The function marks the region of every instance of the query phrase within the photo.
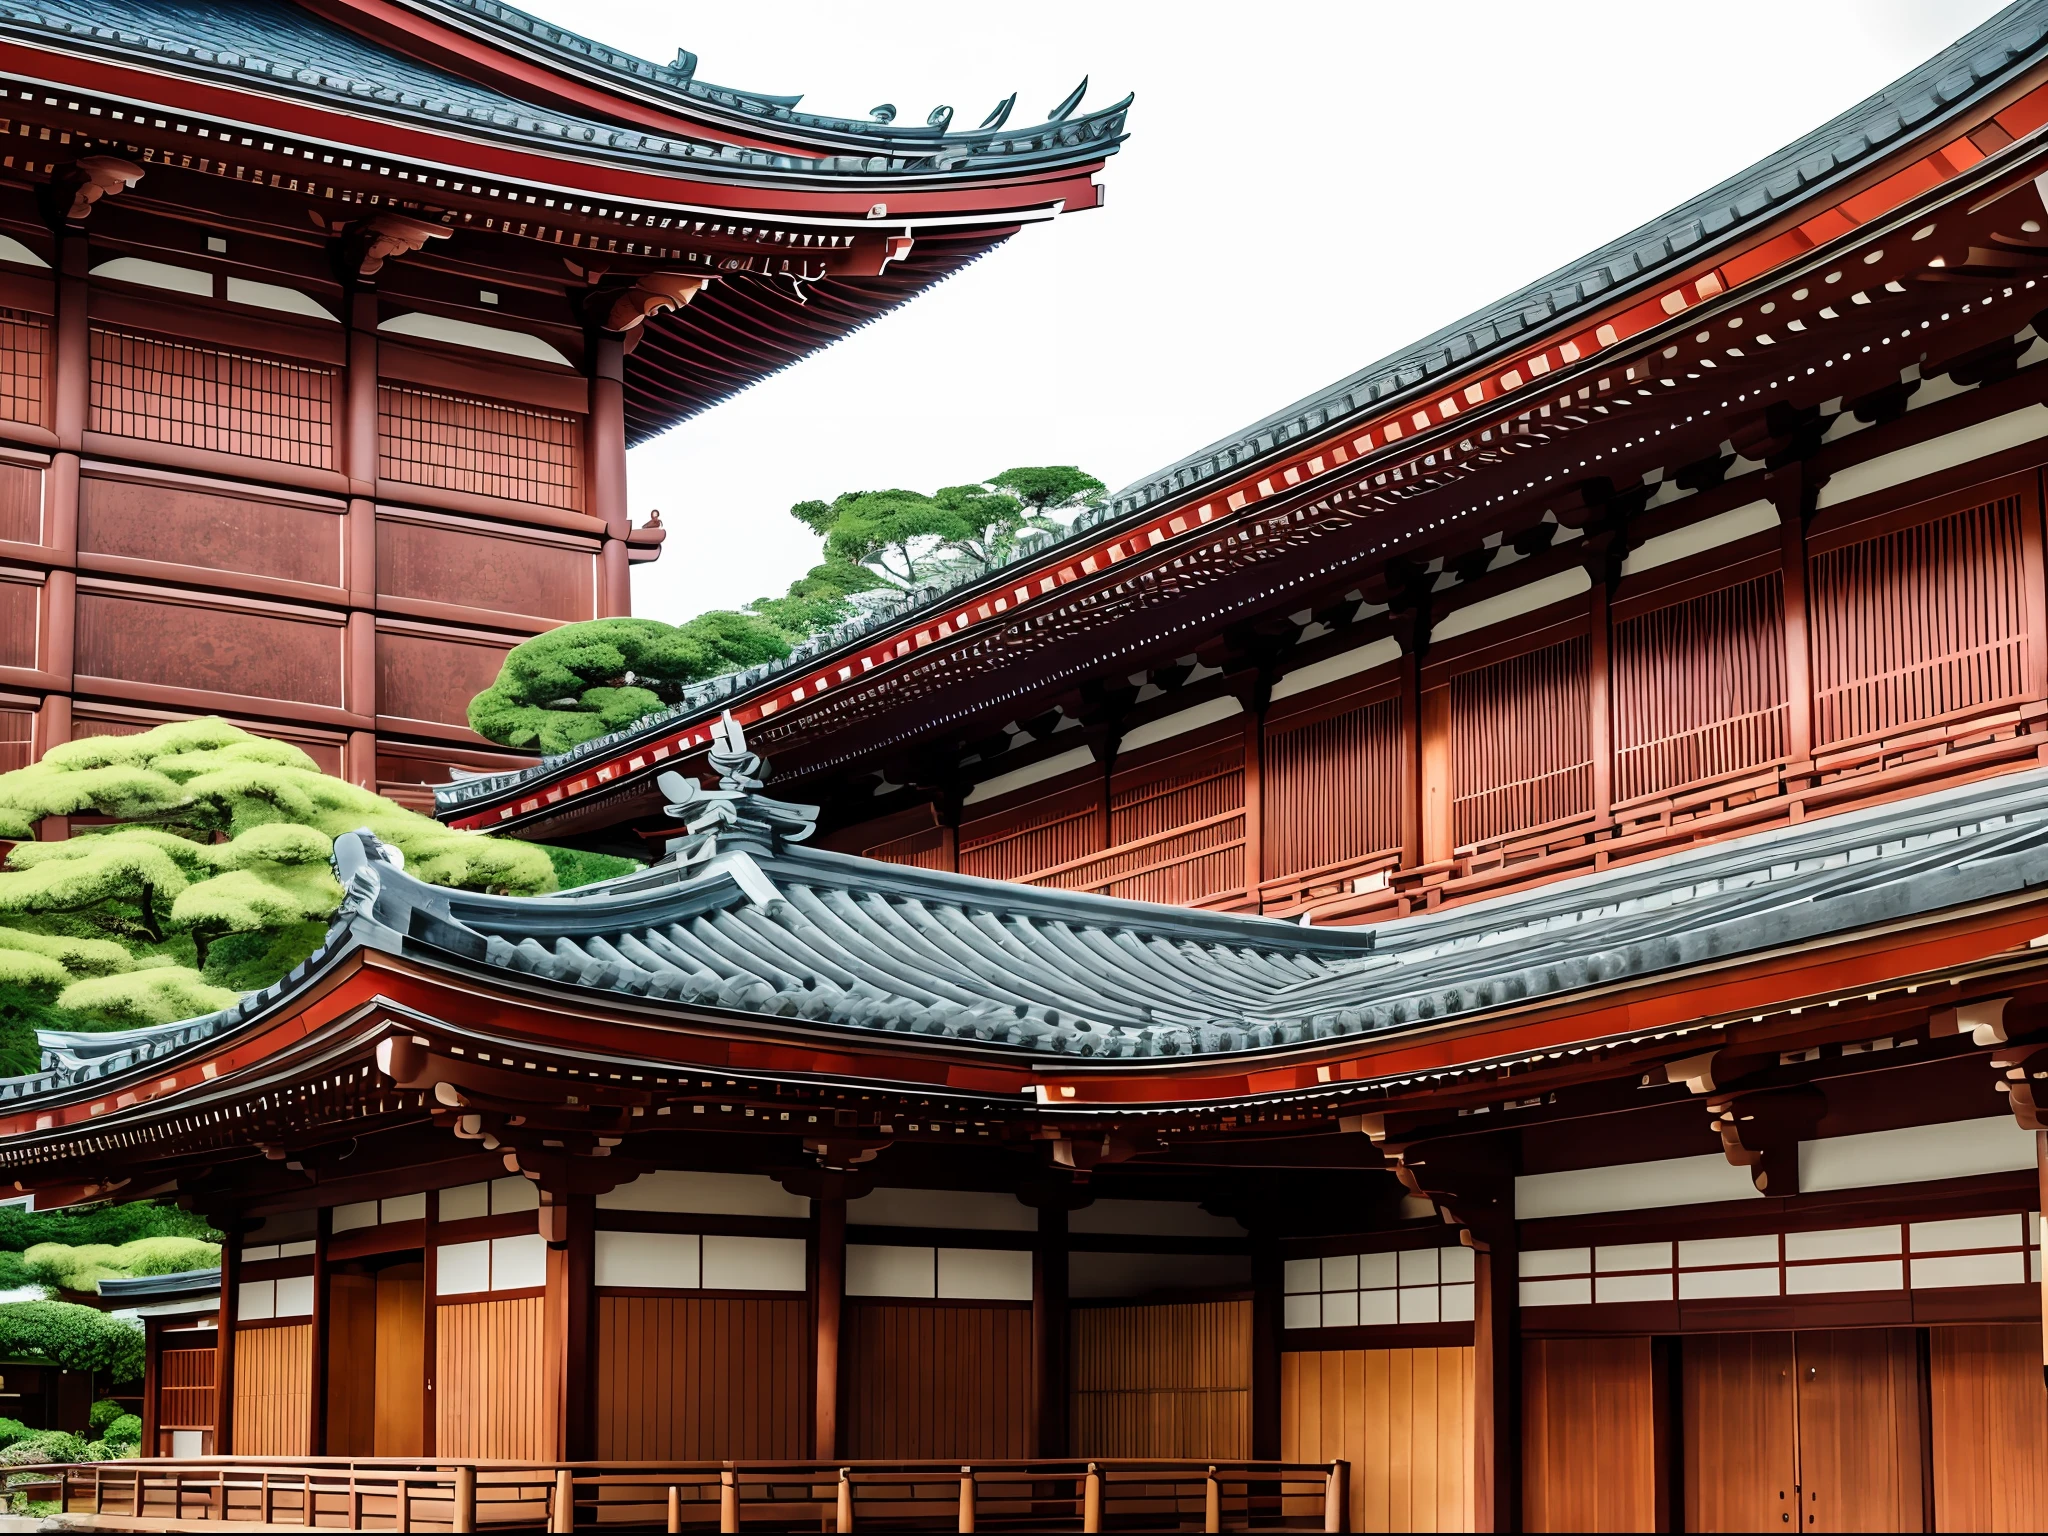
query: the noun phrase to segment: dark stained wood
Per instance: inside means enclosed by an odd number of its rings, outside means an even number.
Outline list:
[[[17,580],[0,580],[0,666],[34,668],[38,661],[38,635],[42,588],[37,585]]]
[[[1657,1528],[1656,1379],[1650,1338],[1530,1340],[1524,1345],[1522,1430],[1523,1526],[1528,1531],[1643,1531]]]
[[[331,1238],[332,1208],[324,1206],[317,1211],[313,1263],[313,1307],[309,1348],[307,1454],[326,1455],[326,1448],[331,1345],[332,1272],[328,1260],[328,1246]],[[344,1370],[352,1366],[352,1356],[341,1356]]]
[[[1035,1437],[1033,1455],[1044,1457],[1070,1455],[1068,1414],[1069,1400],[1068,1366],[1070,1326],[1069,1301],[1069,1212],[1048,1202],[1037,1211],[1038,1240],[1033,1251],[1032,1346],[1032,1390]]]
[[[1256,1459],[1277,1459],[1281,1453],[1283,1413],[1281,1367],[1281,1329],[1284,1300],[1284,1266],[1277,1244],[1269,1238],[1254,1238],[1252,1273],[1253,1284],[1250,1395],[1252,1457]]]
[[[1917,1343],[1910,1329],[1802,1331],[1796,1338],[1801,1529],[1815,1531],[1918,1531],[1922,1517]]]
[[[1473,1444],[1474,1531],[1512,1530],[1521,1512],[1520,1478],[1521,1455],[1519,1370],[1521,1363],[1517,1261],[1511,1224],[1503,1224],[1503,1231],[1493,1234],[1489,1247],[1475,1253]]]
[[[1695,1532],[1790,1530],[1798,1496],[1798,1419],[1792,1334],[1713,1334],[1688,1337],[1682,1343],[1685,1530]]]
[[[1019,1457],[1027,1454],[1032,1436],[1031,1389],[1031,1311],[1016,1304],[940,1305],[848,1298],[844,1316],[841,1454],[853,1459]]]
[[[826,1197],[813,1200],[816,1225],[812,1270],[813,1339],[812,1344],[813,1390],[812,1423],[813,1454],[824,1460],[838,1455],[840,1382],[844,1344],[843,1326],[846,1256],[846,1206],[844,1198]]]
[[[234,1441],[235,1362],[239,1283],[241,1274],[240,1235],[230,1224],[221,1249],[221,1294],[215,1344],[217,1355],[213,1376],[214,1405],[211,1420],[216,1450],[224,1455],[232,1448]]]

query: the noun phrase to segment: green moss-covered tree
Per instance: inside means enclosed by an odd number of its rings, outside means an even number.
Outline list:
[[[328,864],[334,837],[363,826],[404,852],[409,870],[430,883],[525,894],[555,888],[554,868],[545,852],[528,844],[455,832],[364,789],[321,772],[302,751],[212,718],[165,725],[134,736],[92,738],[59,746],[28,767],[0,776],[0,837],[29,838],[43,817],[108,816],[113,824],[81,828],[64,841],[17,841],[0,875],[0,1021],[14,1021],[0,1050],[19,1071],[21,1025],[131,1026],[192,1016],[225,1006],[240,993],[276,980],[312,950],[341,899]],[[45,1016],[35,1016],[38,999],[49,999]]]
[[[1022,544],[1061,532],[1063,515],[1096,503],[1104,484],[1071,465],[1011,468],[983,483],[948,487],[931,494],[905,490],[848,492],[826,501],[800,501],[790,513],[822,538],[824,559],[777,597],[759,598],[740,610],[715,610],[675,626],[636,617],[571,624],[526,641],[509,652],[496,681],[471,701],[468,721],[477,733],[507,746],[554,755],[624,727],[679,702],[685,685],[787,656],[794,645],[848,618],[857,594],[883,588],[906,589],[967,569],[981,569],[1005,559]]]

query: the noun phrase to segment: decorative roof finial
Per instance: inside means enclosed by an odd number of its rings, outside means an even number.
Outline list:
[[[721,836],[726,847],[774,854],[785,844],[804,841],[815,832],[819,807],[779,801],[759,794],[771,771],[767,761],[749,749],[740,723],[728,709],[712,729],[713,740],[707,763],[718,776],[718,788],[707,790],[693,777],[673,771],[661,774],[656,782],[667,799],[666,814],[684,822],[688,836],[670,841],[666,850],[690,864],[716,854]]]

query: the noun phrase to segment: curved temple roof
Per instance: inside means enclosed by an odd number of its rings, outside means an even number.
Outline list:
[[[586,1003],[610,996],[629,1006],[817,1032],[890,1035],[933,1050],[995,1052],[1017,1063],[1174,1062],[1424,1031],[1845,940],[1878,927],[1910,927],[2048,886],[2048,771],[2035,771],[1722,844],[1370,930],[1326,929],[992,881],[802,848],[812,810],[760,798],[757,757],[719,752],[723,789],[704,792],[677,774],[664,779],[690,829],[651,870],[559,895],[523,899],[456,892],[418,882],[365,832],[338,840],[335,859],[346,903],[321,952],[284,982],[215,1016],[102,1039],[114,1048],[88,1058],[70,1037],[46,1040],[47,1072],[0,1084],[0,1104],[146,1076],[275,1014],[356,947],[408,956],[439,971]]]
[[[395,120],[409,120],[503,141],[537,144],[628,165],[701,174],[879,182],[1084,164],[1116,149],[1130,99],[1078,116],[1072,98],[1043,125],[1012,130],[1001,122],[969,133],[797,114],[795,100],[702,84],[689,69],[654,65],[486,0],[414,0],[421,19],[468,23],[492,48],[526,54],[553,70],[580,73],[614,94],[623,90],[674,119],[674,133],[649,132],[624,115],[613,120],[526,98],[419,59],[285,0],[40,0],[32,5],[0,2],[0,34],[125,61],[174,59],[190,75]],[[759,147],[762,138],[787,141],[787,149]],[[740,133],[756,143],[731,142]]]

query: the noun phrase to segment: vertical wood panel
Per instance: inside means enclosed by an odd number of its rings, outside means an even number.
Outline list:
[[[1936,1527],[1943,1532],[2038,1530],[2048,1506],[2048,1394],[2042,1390],[2039,1329],[2026,1323],[1938,1327],[1929,1330]]]
[[[1808,1529],[1843,1531],[1919,1531],[1922,1519],[1917,1347],[1910,1328],[1806,1331],[1796,1336],[1801,1507]]]
[[[1245,788],[1242,743],[1234,740],[1227,750],[1195,759],[1183,758],[1118,777],[1111,785],[1110,844],[1113,849],[1147,838],[1159,838],[1138,849],[1091,864],[1060,884],[1079,884],[1112,896],[1166,903],[1189,903],[1245,885],[1242,815]],[[1226,819],[1185,832],[1178,830],[1220,817]]]
[[[315,584],[340,585],[342,518],[330,508],[246,498],[162,482],[136,483],[87,475],[80,482],[78,539],[81,550],[140,559],[276,577]]]
[[[378,1273],[375,1283],[375,1375],[373,1453],[380,1456],[414,1456],[422,1454],[425,1362],[423,1332],[423,1265],[418,1262],[391,1266]]]
[[[29,582],[0,580],[0,665],[28,668],[37,666],[38,638],[42,588]]]
[[[327,1455],[365,1456],[375,1453],[377,1303],[374,1276],[336,1271],[329,1276],[327,1419]]]
[[[32,544],[41,543],[45,470],[35,466],[22,464],[0,464],[0,540]],[[0,418],[5,416],[4,376],[4,345],[0,345]],[[5,321],[0,319],[0,337],[4,337]]]
[[[789,1459],[805,1456],[805,1405],[809,1387],[805,1302],[792,1298],[743,1299],[599,1294],[598,1300],[597,1379],[597,1455],[603,1459]]]
[[[1031,1443],[1031,1312],[1024,1306],[950,1306],[849,1299],[845,1307],[841,1373],[844,1411],[840,1428],[843,1454],[856,1459],[992,1459],[1028,1457]]]
[[[1972,707],[2022,697],[2026,690],[2028,600],[2023,593],[2022,499],[2012,495],[1941,518],[1812,556],[1810,578],[1816,746],[1861,739]]]
[[[1099,811],[1069,795],[1062,795],[964,824],[959,833],[960,872],[995,879],[1015,879],[1102,851],[1102,826]]]
[[[1797,1473],[1797,1419],[1791,1334],[1730,1334],[1687,1337],[1682,1344],[1685,1530],[1694,1532],[1753,1531],[1801,1528],[1782,1517],[1793,1510]]]
[[[1588,687],[1588,641],[1583,636],[1455,676],[1449,684],[1452,836],[1457,847],[1487,841],[1585,814],[1592,806]]]
[[[1077,1308],[1072,1315],[1073,1453],[1098,1457],[1193,1457],[1244,1458],[1251,1454],[1250,1390],[1252,1302],[1240,1301]]]
[[[1396,850],[1400,847],[1401,740],[1399,700],[1388,699],[1306,724],[1268,731],[1264,751],[1264,827],[1266,876],[1273,877],[1308,871]]]
[[[259,1456],[302,1456],[308,1453],[312,1329],[307,1325],[238,1328],[234,1389],[235,1402],[231,1433],[233,1454]]]
[[[436,1313],[436,1454],[463,1457],[543,1459],[553,1456],[552,1396],[545,1390],[543,1352],[544,1298],[529,1296],[439,1306]]]
[[[1641,614],[1614,626],[1614,702],[1617,800],[1627,801],[1774,762],[1785,756],[1788,716],[1781,579],[1773,574]]]
[[[1657,1482],[1654,1387],[1650,1339],[1640,1338],[1530,1340],[1523,1347],[1523,1528],[1532,1531],[1647,1531],[1655,1528]]]
[[[1303,1461],[1344,1459],[1350,1462],[1350,1529],[1357,1531],[1463,1531],[1472,1529],[1471,1450],[1473,1351],[1469,1348],[1289,1352],[1282,1356],[1282,1458]]]

